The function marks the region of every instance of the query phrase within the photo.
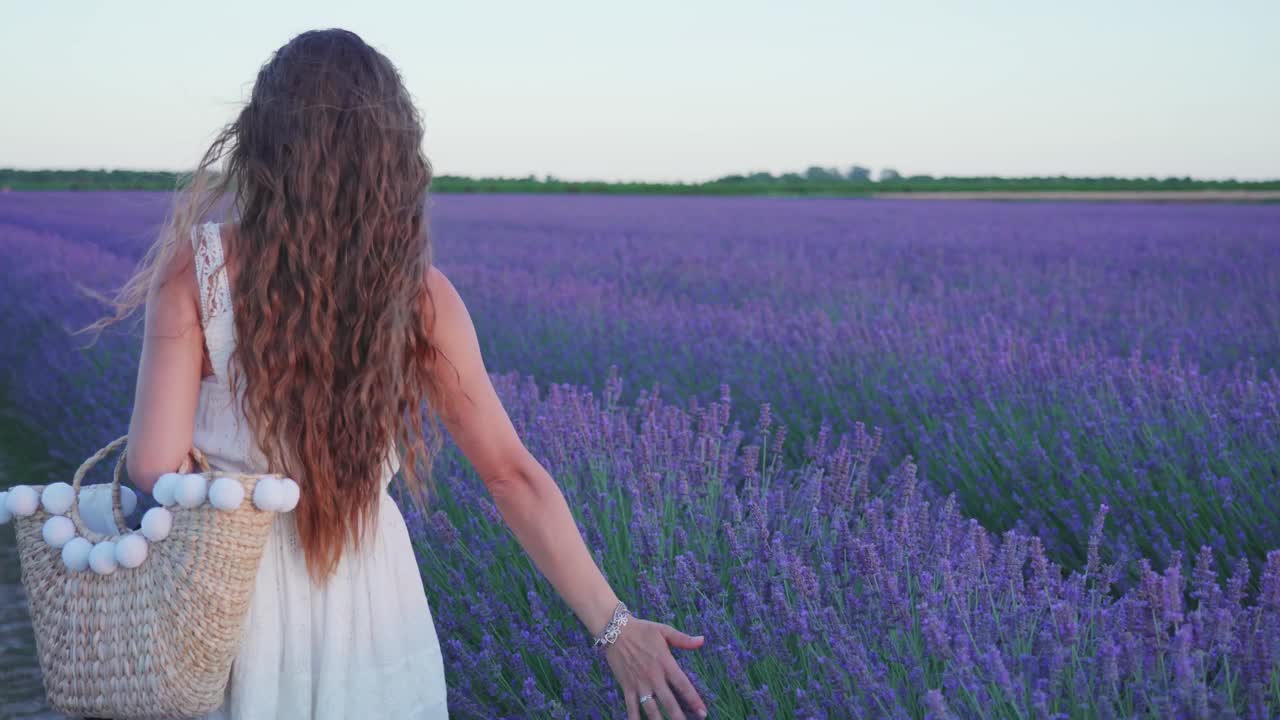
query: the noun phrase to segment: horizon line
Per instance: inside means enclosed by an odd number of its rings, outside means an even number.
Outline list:
[[[538,182],[644,184],[704,184],[730,177],[748,177],[754,174],[766,173],[779,178],[787,174],[802,174],[812,167],[831,169],[865,167],[856,162],[843,165],[814,165],[777,173],[767,170],[755,170],[730,172],[706,179],[638,179],[570,178],[547,172],[501,175],[433,173],[433,178],[450,177],[477,180],[533,180]],[[1280,182],[1280,175],[1264,178],[1241,178],[1237,176],[1206,177],[1189,175],[1123,175],[1109,174],[1087,175],[1057,173],[1008,175],[1004,174],[936,174],[925,172],[906,173],[890,166],[872,169],[882,172],[888,169],[898,172],[901,180],[925,177],[937,179],[982,179],[991,178],[1018,180],[1043,178],[1141,180],[1186,180],[1210,182],[1265,183]],[[9,170],[24,172],[114,172],[159,173],[182,175],[192,174],[194,169],[180,170],[153,168],[110,167],[100,166],[54,167],[34,167],[0,166],[0,171]],[[877,178],[869,178],[857,182],[881,182]]]

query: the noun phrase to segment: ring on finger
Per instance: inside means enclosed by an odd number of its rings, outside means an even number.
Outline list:
[[[638,699],[638,703],[642,704],[654,698],[654,693],[647,693],[642,695]]]

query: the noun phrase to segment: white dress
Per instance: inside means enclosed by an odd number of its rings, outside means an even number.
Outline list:
[[[322,586],[313,585],[307,571],[292,512],[278,515],[268,539],[258,572],[243,636],[222,707],[206,716],[204,720],[337,720],[343,718],[418,718],[441,720],[448,717],[443,659],[435,627],[402,512],[386,490],[399,462],[392,451],[385,467],[377,528],[358,554],[348,547],[332,577]],[[192,232],[205,338],[215,374],[201,382],[193,443],[206,454],[214,469],[245,472],[266,472],[266,464],[244,417],[232,401],[227,372],[235,339],[230,298],[223,262],[220,226],[208,222]]]

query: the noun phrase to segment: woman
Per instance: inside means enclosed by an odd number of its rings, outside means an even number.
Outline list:
[[[628,617],[585,546],[558,485],[524,447],[491,385],[467,309],[449,279],[433,265],[423,208],[432,170],[422,151],[422,122],[393,64],[351,32],[336,29],[303,33],[278,50],[259,72],[250,100],[212,144],[140,271],[118,298],[117,320],[145,302],[145,333],[129,435],[127,471],[137,488],[149,493],[159,475],[178,469],[194,443],[218,470],[284,473],[299,480],[303,493],[295,511],[277,516],[260,568],[244,634],[222,707],[209,718],[446,718],[445,674],[437,635],[402,514],[386,490],[393,473],[402,469],[413,503],[426,507],[431,459],[442,443],[436,415],[476,469],[517,539],[592,635],[597,636],[624,694],[628,718],[695,715],[705,717],[705,705],[673,658],[670,647],[697,649],[703,642],[664,624]],[[233,212],[224,224],[202,222],[220,200],[231,199]],[[225,170],[214,177],[212,164],[225,157]],[[605,628],[614,631],[614,642],[602,642]]]

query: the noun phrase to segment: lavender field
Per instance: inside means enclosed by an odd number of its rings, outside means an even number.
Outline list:
[[[705,649],[679,656],[717,716],[734,718],[963,717],[1277,717],[1280,708],[1280,205],[1169,205],[481,195],[434,197],[431,209],[437,261],[466,299],[501,396],[527,445],[559,481],[602,568],[635,612],[708,637]],[[116,330],[88,349],[66,332],[102,312],[74,286],[110,290],[130,271],[164,212],[167,196],[141,193],[0,193],[0,394],[0,465],[35,482],[65,477],[83,457],[126,428],[139,340]],[[450,448],[439,461],[442,497],[429,517],[409,516],[446,657],[451,709],[458,717],[618,717],[623,704],[606,665],[584,649],[585,633],[523,555],[465,460]]]

